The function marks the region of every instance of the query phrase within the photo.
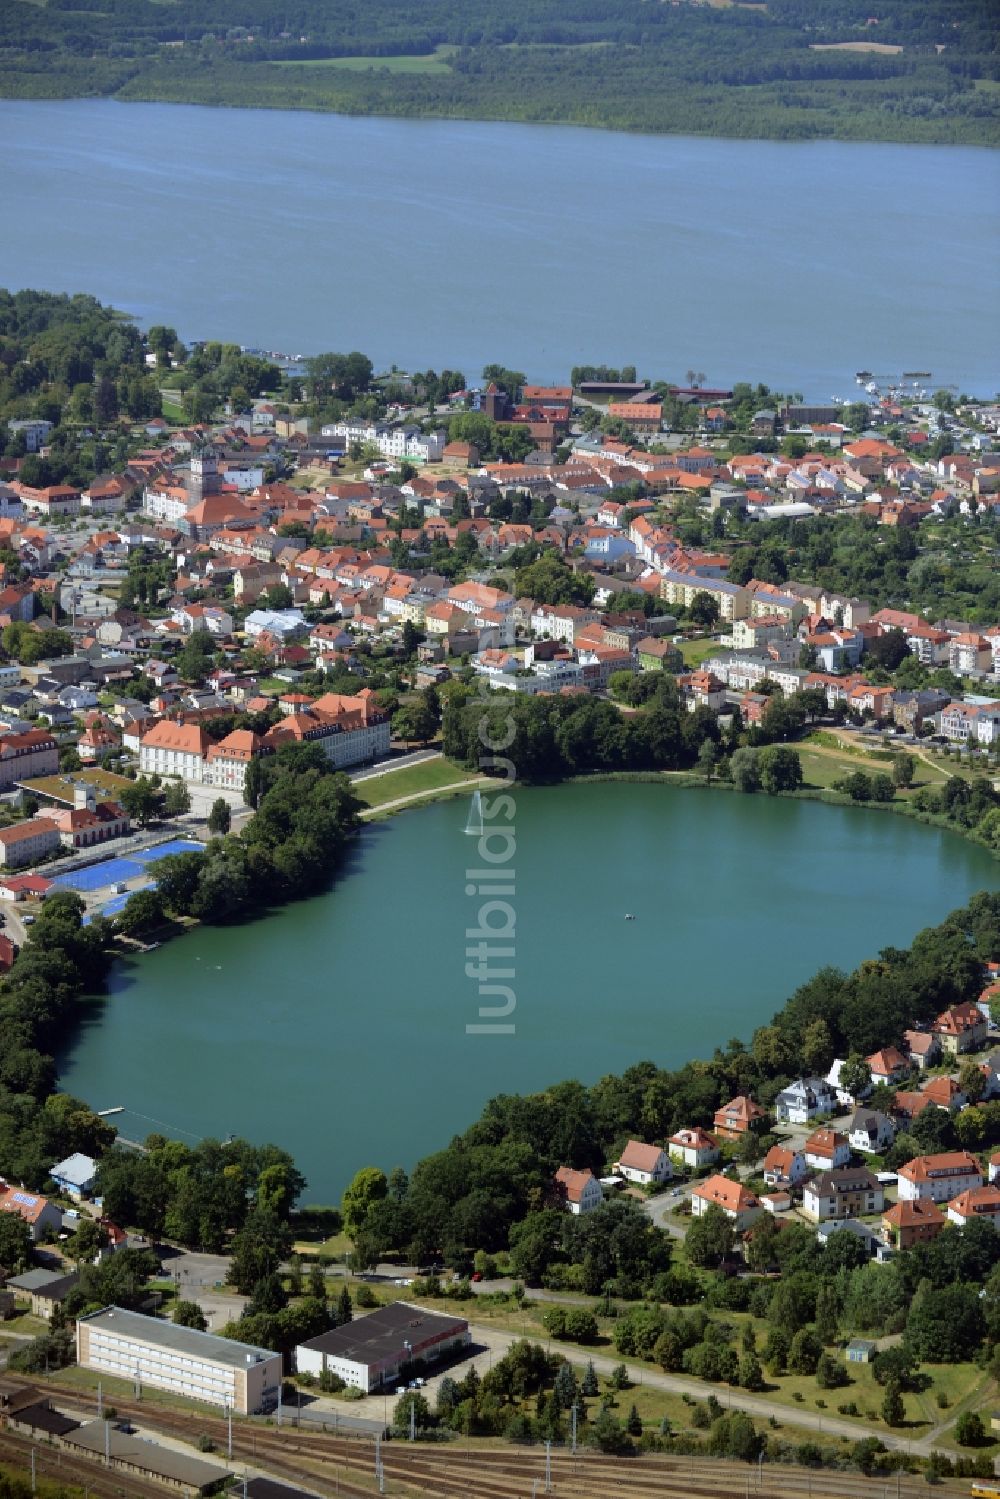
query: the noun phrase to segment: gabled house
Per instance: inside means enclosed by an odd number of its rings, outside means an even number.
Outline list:
[[[1000,1052],[994,1052],[979,1066],[985,1080],[985,1086],[982,1099],[989,1100],[1000,1097]]]
[[[954,1079],[944,1076],[938,1076],[928,1080],[920,1091],[934,1106],[955,1113],[966,1105],[967,1099],[965,1094]]]
[[[896,1047],[890,1046],[875,1053],[866,1058],[874,1084],[884,1083],[891,1086],[908,1074],[911,1068],[910,1060]]]
[[[763,1178],[770,1187],[786,1187],[798,1185],[808,1174],[809,1170],[804,1152],[775,1144],[768,1152],[763,1163]]]
[[[693,1169],[699,1169],[718,1160],[721,1154],[718,1144],[714,1137],[700,1128],[681,1129],[668,1140],[668,1152],[671,1158]]]
[[[855,1094],[851,1093],[842,1086],[841,1079],[841,1074],[845,1059],[839,1058],[834,1060],[827,1076],[826,1081],[835,1091],[838,1103],[845,1108],[853,1107],[871,1092],[872,1084],[868,1084],[860,1091]]]
[[[989,1023],[977,1006],[971,1000],[951,1007],[938,1016],[930,1029],[938,1036],[944,1052],[954,1055],[975,1050],[985,1044],[989,1033]]]
[[[0,1212],[15,1213],[27,1223],[32,1241],[36,1242],[48,1231],[58,1232],[62,1222],[62,1212],[44,1196],[0,1182]]]
[[[935,1064],[941,1055],[941,1043],[939,1037],[931,1031],[906,1030],[903,1038],[904,1048],[912,1065],[922,1070]]]
[[[836,1112],[837,1094],[826,1080],[815,1077],[798,1079],[779,1093],[775,1100],[775,1114],[777,1119],[784,1122],[804,1124],[818,1115]]]
[[[715,1112],[713,1128],[716,1135],[728,1139],[738,1139],[747,1132],[762,1125],[768,1118],[767,1110],[758,1105],[751,1097],[739,1095]]]
[[[848,1138],[852,1149],[868,1154],[879,1153],[893,1143],[896,1131],[893,1121],[885,1114],[877,1110],[862,1108],[857,1108],[850,1123]]]
[[[699,1218],[713,1205],[719,1206],[738,1232],[743,1232],[763,1211],[756,1196],[742,1184],[720,1174],[715,1174],[694,1186],[691,1196],[692,1215]]]
[[[565,1166],[558,1168],[554,1179],[558,1195],[566,1209],[574,1215],[581,1215],[599,1208],[603,1201],[603,1192],[600,1183],[589,1169],[580,1171]]]
[[[806,1140],[803,1146],[807,1165],[818,1170],[835,1169],[848,1164],[850,1160],[850,1147],[846,1136],[832,1129],[824,1127],[815,1130]]]
[[[628,1180],[641,1185],[648,1185],[669,1180],[673,1174],[671,1163],[665,1150],[661,1147],[629,1139],[614,1169]]]

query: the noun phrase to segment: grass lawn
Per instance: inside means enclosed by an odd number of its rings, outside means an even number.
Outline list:
[[[810,750],[807,745],[797,746],[803,773],[804,782],[807,786],[827,789],[852,771],[866,766],[867,762],[852,761],[850,757],[821,754]]]
[[[406,74],[438,74],[450,72],[450,59],[458,49],[455,45],[441,44],[433,54],[421,55],[412,54],[388,56],[350,56],[319,59],[295,59],[276,62],[276,66],[288,68],[336,68],[351,71],[385,70],[393,73]]]
[[[684,660],[685,667],[689,669],[699,666],[704,659],[722,649],[714,639],[696,638],[698,639],[686,639],[680,642],[678,647]]]
[[[461,767],[447,759],[435,759],[395,770],[364,780],[355,787],[357,796],[371,807],[376,808],[396,799],[441,789],[459,782],[475,780],[479,772]]]

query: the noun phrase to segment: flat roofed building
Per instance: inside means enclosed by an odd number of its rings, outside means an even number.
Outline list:
[[[469,1344],[470,1335],[467,1321],[426,1311],[399,1301],[320,1335],[295,1348],[298,1372],[320,1375],[324,1372],[336,1373],[348,1385],[367,1393],[394,1383],[405,1365],[430,1362]]]
[[[80,1366],[167,1390],[173,1394],[223,1407],[229,1406],[239,1414],[252,1414],[271,1409],[277,1403],[281,1377],[281,1354],[116,1307],[109,1307],[77,1320],[77,1359]]]

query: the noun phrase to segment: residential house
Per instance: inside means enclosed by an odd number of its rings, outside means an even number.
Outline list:
[[[849,1218],[882,1211],[884,1197],[883,1188],[870,1170],[863,1166],[847,1166],[823,1172],[806,1184],[803,1191],[802,1212],[814,1221]]]
[[[1000,1097],[1000,1052],[994,1052],[979,1066],[985,1080],[985,1086],[982,1096],[984,1100],[991,1100]]]
[[[739,1095],[715,1112],[713,1127],[716,1136],[731,1140],[738,1139],[750,1130],[763,1126],[769,1117],[768,1112],[748,1096]]]
[[[77,741],[77,752],[82,763],[86,765],[98,765],[120,752],[122,744],[122,735],[103,715],[97,714],[90,721]]]
[[[661,1147],[629,1139],[614,1169],[628,1180],[641,1185],[648,1185],[669,1180],[673,1174],[671,1163],[665,1150]]]
[[[877,1052],[866,1058],[874,1084],[882,1083],[892,1086],[907,1075],[912,1067],[909,1060],[897,1047],[891,1046]]]
[[[934,1107],[933,1100],[920,1090],[900,1090],[896,1092],[892,1110],[903,1125],[913,1121],[926,1108]]]
[[[50,1167],[49,1175],[63,1193],[79,1200],[90,1195],[96,1179],[97,1161],[79,1151]]]
[[[843,1087],[841,1081],[841,1074],[845,1059],[839,1058],[834,1060],[826,1079],[827,1083],[835,1090],[838,1103],[845,1108],[851,1108],[870,1093],[872,1086],[870,1082],[854,1095]]]
[[[900,1201],[923,1200],[946,1204],[967,1189],[983,1186],[983,1176],[978,1160],[967,1151],[954,1151],[919,1156],[899,1168],[898,1176],[898,1195]]]
[[[32,1241],[36,1242],[48,1232],[57,1233],[62,1223],[62,1212],[45,1197],[0,1181],[0,1211],[14,1213],[21,1217],[28,1225]]]
[[[949,1008],[936,1018],[930,1029],[939,1037],[944,1052],[954,1055],[976,1050],[986,1044],[989,1032],[989,1023],[975,1003],[967,1001]]]
[[[720,1158],[721,1152],[717,1142],[712,1135],[700,1128],[680,1129],[668,1142],[668,1153],[672,1159],[696,1170],[713,1163]]]
[[[797,1080],[781,1091],[775,1099],[775,1115],[779,1121],[803,1125],[818,1115],[836,1112],[837,1098],[834,1090],[826,1080],[815,1077],[808,1077]]]
[[[967,1189],[948,1202],[946,1213],[949,1221],[963,1227],[973,1221],[987,1221],[996,1229],[1000,1229],[1000,1187],[985,1184],[979,1187]]]
[[[965,1094],[954,1079],[946,1076],[938,1076],[930,1079],[924,1084],[920,1091],[933,1105],[951,1112],[955,1112],[963,1108],[968,1101]]]
[[[936,1064],[941,1052],[941,1044],[937,1035],[930,1031],[906,1030],[903,1037],[904,1046],[911,1064],[918,1069],[923,1070]]]
[[[803,1147],[807,1165],[818,1170],[829,1170],[848,1165],[850,1161],[850,1146],[846,1136],[828,1127],[823,1127],[814,1131],[806,1140]]]
[[[574,1215],[581,1215],[599,1208],[603,1201],[603,1191],[600,1183],[589,1169],[580,1171],[564,1166],[558,1169],[555,1175],[555,1180],[557,1192],[567,1210]]]
[[[798,1186],[808,1174],[809,1170],[804,1152],[793,1148],[775,1145],[768,1151],[763,1163],[763,1178],[770,1187]]]
[[[853,1116],[849,1128],[848,1140],[852,1149],[868,1154],[879,1153],[892,1144],[895,1138],[896,1130],[892,1120],[885,1114],[877,1110],[858,1107]]]
[[[720,1174],[713,1174],[692,1188],[691,1201],[692,1215],[699,1218],[713,1205],[720,1207],[725,1215],[740,1233],[746,1230],[760,1214],[762,1209],[758,1198],[741,1183]]]
[[[932,1241],[946,1224],[945,1215],[933,1201],[921,1199],[913,1200],[900,1199],[883,1213],[882,1219],[881,1236],[885,1243],[898,1250],[907,1249],[915,1244]]]

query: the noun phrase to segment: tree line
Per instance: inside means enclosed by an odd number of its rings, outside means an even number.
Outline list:
[[[71,6],[35,7],[18,0],[0,18],[0,92],[19,97],[94,95],[243,104],[248,96],[263,107],[333,109],[341,112],[482,117],[571,122],[623,129],[771,137],[990,141],[998,109],[991,91],[976,88],[976,80],[997,78],[995,32],[987,0],[893,0],[880,8],[877,33],[860,6],[825,6],[817,15],[800,0],[766,7],[657,6],[637,10],[625,0],[589,0],[569,17],[557,0],[478,0],[473,7],[449,0],[414,1],[359,10],[344,1],[306,4],[292,20],[270,0],[216,0],[204,6],[186,0],[165,9],[141,0],[125,0],[103,13]],[[398,73],[379,66],[380,57],[435,57],[434,67]],[[308,66],[340,57],[371,58],[369,71]],[[900,52],[842,50],[837,44],[870,41],[873,35]]]

